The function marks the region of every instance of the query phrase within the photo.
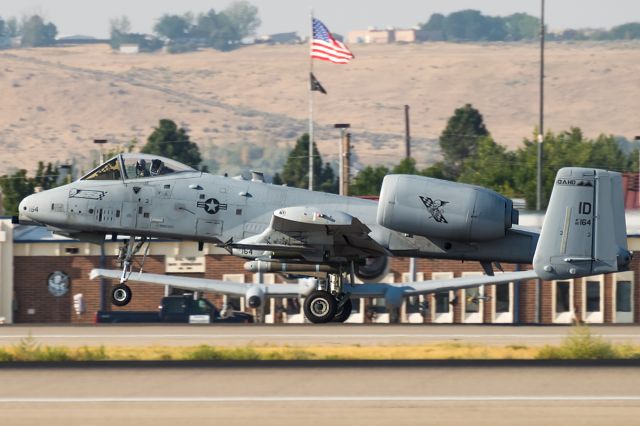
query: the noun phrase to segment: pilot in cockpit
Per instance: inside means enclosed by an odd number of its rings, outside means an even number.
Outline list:
[[[150,172],[152,176],[163,174],[163,163],[161,160],[157,159],[153,159],[151,162],[151,167]]]
[[[147,165],[145,159],[141,159],[137,161],[136,166],[136,176],[139,177],[146,177],[150,176],[150,173],[148,169],[147,170]],[[156,161],[158,160],[154,160],[152,161]]]

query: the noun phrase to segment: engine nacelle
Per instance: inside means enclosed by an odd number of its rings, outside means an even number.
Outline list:
[[[387,256],[379,256],[377,257],[367,257],[364,263],[355,267],[355,276],[363,282],[377,282],[383,279],[389,273],[389,261]]]
[[[469,242],[494,240],[505,236],[506,230],[518,222],[518,211],[514,209],[511,200],[491,190],[477,186],[451,182],[425,177],[409,175],[389,175],[384,178],[377,213],[377,224],[390,229],[407,234]]]

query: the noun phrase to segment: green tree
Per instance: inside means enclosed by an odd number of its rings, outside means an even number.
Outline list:
[[[154,27],[154,32],[159,35],[165,37],[170,40],[175,40],[183,38],[186,36],[191,27],[191,23],[188,16],[173,15],[165,14],[157,22]]]
[[[114,33],[127,34],[131,32],[131,23],[129,19],[126,15],[122,15],[122,16],[110,19],[110,32],[113,36]]]
[[[444,22],[446,18],[443,14],[437,13],[432,14],[427,22],[421,25],[421,30],[428,31],[437,31],[444,32]]]
[[[411,157],[406,157],[400,161],[391,171],[392,174],[419,174],[418,169],[417,171],[415,159]]]
[[[18,215],[18,207],[21,200],[25,197],[33,193],[34,189],[34,185],[33,181],[27,177],[27,170],[20,170],[12,174],[0,176],[0,188],[2,189],[3,197],[3,206],[5,214],[10,215]]]
[[[59,167],[55,166],[51,163],[47,163],[46,167],[43,161],[39,161],[35,177],[33,181],[34,186],[42,188],[42,190],[47,190],[58,186],[57,182],[60,175]]]
[[[273,180],[274,184],[286,184],[290,186],[301,188],[308,188],[308,181],[309,161],[308,157],[309,149],[309,135],[306,133],[297,139],[296,144],[290,153],[282,170],[282,172],[275,175]],[[315,181],[315,189],[333,193],[337,192],[337,183],[331,166],[327,163],[323,165],[322,159],[316,145],[314,145],[313,157],[313,166]]]
[[[212,9],[205,14],[199,14],[196,25],[191,34],[196,37],[200,37],[206,39],[209,46],[223,51],[232,49],[241,39],[238,29],[232,23],[228,16],[223,13],[217,13]]]
[[[5,32],[6,36],[11,37],[17,37],[19,34],[19,28],[17,19],[14,17],[8,18],[5,24]]]
[[[449,40],[472,41],[500,41],[505,39],[507,34],[507,30],[505,22],[500,18],[482,15],[480,11],[468,9],[449,14],[445,19],[443,24],[446,37]]]
[[[614,40],[623,40],[640,39],[640,23],[627,23],[612,28],[608,33],[608,38]]]
[[[228,17],[231,23],[236,29],[237,34],[241,39],[254,34],[256,29],[260,26],[261,21],[258,15],[258,8],[250,4],[248,1],[241,0],[232,2],[222,13]]]
[[[454,115],[449,119],[446,127],[440,136],[439,143],[444,157],[443,168],[445,177],[449,179],[456,180],[460,174],[463,161],[467,158],[474,155],[479,139],[489,135],[484,123],[483,118],[479,111],[467,103],[464,107],[459,108],[454,111]]]
[[[202,160],[198,147],[195,143],[191,142],[186,130],[178,127],[174,121],[167,119],[162,119],[148,138],[146,143],[140,152],[158,155],[173,159],[193,167],[199,166]]]
[[[349,194],[352,195],[371,195],[369,196],[379,195],[384,177],[390,172],[388,168],[384,166],[379,165],[377,166],[367,166],[357,174],[349,188]]]
[[[525,39],[526,40],[534,39],[539,36],[540,24],[539,18],[523,13],[515,13],[504,18],[507,32],[507,39],[516,41]]]
[[[556,134],[549,132],[545,134],[543,156],[543,207],[545,207],[553,186],[556,173],[560,168],[568,166],[602,168],[610,170],[625,171],[631,166],[630,157],[623,152],[613,136],[600,135],[595,139],[586,139],[579,128],[571,128],[570,130]],[[533,139],[525,139],[522,147],[517,150],[515,154],[514,185],[524,197],[529,208],[535,207],[536,197],[536,180],[537,144],[535,134]]]
[[[57,27],[52,23],[45,23],[43,19],[38,15],[34,15],[26,19],[21,28],[22,38],[21,45],[27,47],[48,46],[54,44],[57,33]]]
[[[498,144],[490,137],[484,137],[479,140],[475,153],[470,157],[464,160],[461,174],[458,179],[459,182],[469,183],[478,185],[492,189],[506,196],[511,197],[516,195],[514,180],[515,153],[506,150],[506,148]]]

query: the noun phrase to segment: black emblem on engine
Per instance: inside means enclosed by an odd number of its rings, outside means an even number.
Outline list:
[[[197,208],[203,208],[209,214],[216,214],[220,210],[227,210],[227,204],[221,204],[216,198],[210,198],[205,201],[197,202]]]
[[[434,220],[439,223],[448,223],[446,219],[443,214],[443,207],[450,202],[446,201],[440,200],[433,200],[432,198],[428,197],[419,196],[419,197]]]

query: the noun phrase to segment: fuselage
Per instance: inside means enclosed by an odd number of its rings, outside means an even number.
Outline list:
[[[169,162],[166,168],[172,172],[151,174],[138,170],[134,173],[130,163],[134,160],[125,154],[114,158],[79,180],[63,186],[31,195],[22,201],[19,208],[21,222],[34,222],[68,234],[80,233],[97,235],[118,234],[198,241],[220,245],[230,241],[238,242],[261,233],[269,226],[274,212],[285,207],[300,206],[312,207],[321,212],[343,212],[357,218],[371,229],[369,236],[392,255],[524,263],[531,262],[537,241],[536,233],[515,228],[508,231],[504,238],[481,243],[449,241],[400,233],[378,225],[376,219],[378,205],[376,201],[274,185],[263,182],[206,174],[184,166],[184,170],[178,170],[180,165]],[[152,156],[135,154],[150,161]],[[112,168],[101,172],[110,163]]]

